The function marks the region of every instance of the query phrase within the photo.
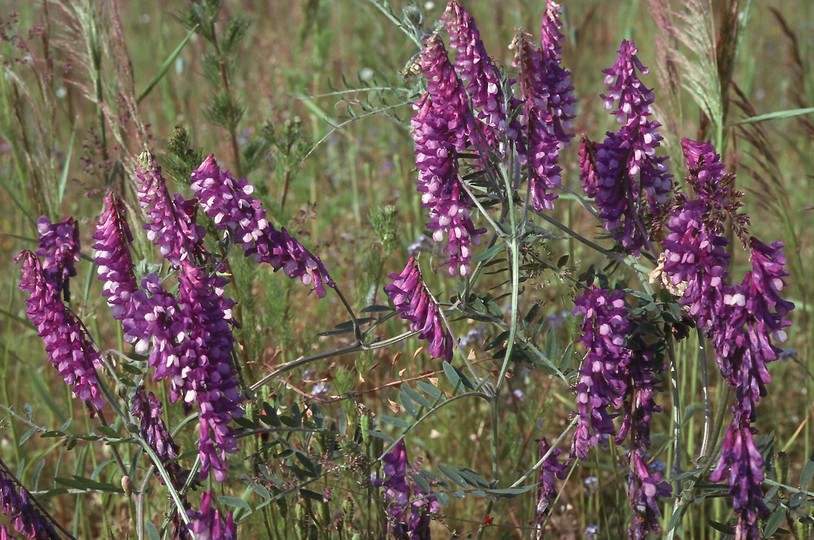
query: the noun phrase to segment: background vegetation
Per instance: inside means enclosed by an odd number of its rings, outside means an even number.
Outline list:
[[[5,276],[0,293],[0,405],[0,455],[61,522],[81,538],[134,537],[133,502],[124,495],[107,445],[78,436],[99,431],[45,360],[42,345],[26,319],[13,255],[35,244],[37,216],[78,218],[85,255],[106,188],[126,194],[134,216],[132,160],[146,145],[155,151],[183,193],[190,164],[210,151],[235,173],[249,176],[276,222],[286,227],[323,260],[356,309],[387,302],[382,289],[387,273],[402,269],[410,245],[421,240],[425,220],[416,191],[409,120],[419,81],[401,72],[418,48],[373,3],[360,0],[268,2],[224,1],[212,29],[182,2],[31,2],[11,0],[0,13],[4,77],[0,78],[0,266]],[[777,481],[807,489],[800,477],[814,450],[814,373],[810,364],[814,193],[811,115],[736,124],[747,117],[814,105],[814,4],[806,0],[716,1],[701,23],[712,25],[719,41],[734,47],[717,66],[727,91],[724,159],[737,178],[756,235],[785,242],[790,272],[788,296],[796,305],[785,358],[771,366],[773,380],[756,425],[767,438]],[[344,505],[353,504],[358,530],[382,530],[362,477],[372,472],[353,462],[352,433],[370,409],[376,416],[404,414],[397,396],[401,381],[437,381],[443,368],[424,353],[417,339],[393,347],[328,359],[285,374],[261,391],[299,427],[329,417],[338,424],[339,442],[314,441],[299,433],[285,439],[298,453],[262,448],[262,439],[243,442],[241,454],[231,459],[233,481],[220,498],[240,513],[256,507],[263,490],[290,494],[247,517],[240,531],[247,537],[282,537],[306,515],[325,526]],[[705,134],[703,115],[679,81],[707,74],[704,58],[689,55],[687,65],[666,64],[658,44],[669,46],[646,1],[565,0],[565,57],[580,104],[574,131],[595,136],[612,126],[597,96],[604,88],[600,70],[612,64],[621,38],[635,38],[644,64],[654,67],[645,82],[654,87],[666,148],[680,165],[679,137]],[[335,297],[319,301],[298,284],[234,258],[232,295],[239,303],[244,325],[237,335],[244,381],[255,381],[281,363],[350,343],[348,334],[320,336],[348,318]],[[518,366],[510,379],[501,418],[505,449],[502,461],[515,477],[536,461],[539,436],[556,437],[569,422],[574,403],[569,386],[544,371]],[[552,537],[581,537],[596,524],[599,537],[616,538],[626,527],[624,481],[599,449],[592,460],[572,470],[548,524]],[[408,454],[428,471],[448,462],[488,477],[490,448],[488,409],[465,401],[445,407],[407,437]],[[548,357],[562,358],[575,336],[569,285],[550,271],[525,284],[523,314],[535,305]],[[488,50],[501,66],[510,66],[513,53],[507,47],[518,27],[539,31],[540,1],[472,1],[464,3],[475,17]],[[125,349],[103,302],[92,263],[82,261],[74,305],[102,348]],[[678,350],[686,430],[684,457],[697,456],[703,413],[691,346]],[[488,537],[527,537],[534,504],[533,492],[494,503]],[[475,532],[484,520],[488,498],[452,498],[432,528],[441,537]],[[720,537],[710,522],[725,523],[729,517],[726,501],[710,497],[690,510],[681,525],[684,538]],[[485,346],[497,334],[477,321],[463,320],[452,323],[479,370],[500,369]],[[603,261],[574,242],[553,242],[545,247],[552,262],[569,255],[562,271],[574,274]],[[458,290],[441,259],[428,254],[421,260],[430,286],[440,299]],[[591,237],[598,224],[573,201],[556,206],[557,218]],[[580,190],[575,145],[562,158],[564,185]],[[146,516],[160,529],[164,500],[149,501]],[[427,27],[440,17],[444,2],[423,3]],[[304,495],[296,489],[309,467],[323,467]],[[383,337],[400,334],[405,328],[395,318],[377,328]],[[341,459],[316,463],[327,444],[342,447]],[[671,441],[653,441],[664,463],[672,462]],[[256,473],[276,478],[263,487],[250,489]],[[307,498],[332,489],[330,506]],[[149,260],[150,247],[141,240],[135,257]],[[656,431],[669,434],[669,414],[664,414]],[[182,412],[170,408],[170,426],[177,426]],[[95,486],[70,481],[74,475],[98,482]],[[800,537],[805,531],[783,522],[783,528]],[[721,380],[711,381],[714,399]],[[734,39],[725,32],[741,27]]]

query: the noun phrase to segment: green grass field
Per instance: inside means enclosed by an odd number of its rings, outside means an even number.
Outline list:
[[[188,173],[209,152],[236,175],[249,178],[275,226],[284,226],[325,263],[358,317],[379,318],[367,337],[385,339],[407,332],[407,322],[366,307],[391,305],[382,289],[407,261],[409,246],[421,238],[427,220],[417,189],[410,119],[425,82],[406,68],[420,49],[397,25],[404,3],[393,0],[390,12],[375,0],[223,1],[213,27],[191,19],[187,2],[68,0],[36,3],[12,0],[0,9],[2,76],[0,82],[0,267],[5,275],[0,294],[0,458],[75,538],[171,538],[166,516],[175,507],[127,425],[110,410],[93,419],[46,359],[41,340],[28,320],[15,257],[21,249],[36,249],[38,216],[58,221],[72,214],[79,223],[83,255],[71,284],[71,306],[102,351],[119,350],[130,358],[107,355],[122,380],[103,379],[121,402],[146,372],[145,357],[134,354],[106,305],[92,259],[91,236],[108,189],[123,196],[134,233],[133,258],[143,276],[162,258],[144,236],[133,171],[139,153],[151,149],[165,170],[170,190],[190,197]],[[416,336],[387,347],[356,351],[348,315],[337,294],[319,299],[296,281],[232,253],[226,294],[237,301],[234,359],[245,388],[287,362],[333,350],[340,351],[267,380],[244,405],[246,420],[224,484],[209,478],[188,496],[195,508],[203,490],[215,491],[220,509],[234,512],[240,538],[379,538],[388,532],[385,503],[369,477],[383,474],[378,458],[405,430],[408,458],[447,499],[430,527],[436,538],[527,538],[534,534],[535,473],[519,484],[530,489],[500,493],[537,463],[540,436],[554,442],[571,422],[579,361],[579,320],[573,317],[574,279],[594,264],[627,286],[635,274],[554,228],[536,249],[545,264],[527,276],[517,305],[511,305],[509,263],[503,251],[477,282],[481,313],[492,313],[491,320],[449,313],[455,340],[473,333],[467,344],[452,363],[462,371],[451,375]],[[811,358],[814,236],[814,4],[808,0],[698,0],[699,12],[673,19],[675,36],[658,27],[653,13],[660,0],[564,0],[564,58],[577,95],[576,141],[560,155],[564,188],[581,195],[577,152],[581,134],[596,140],[615,125],[598,97],[605,89],[602,70],[613,64],[621,39],[634,39],[649,73],[641,77],[656,92],[655,112],[677,184],[684,185],[680,138],[711,138],[741,192],[753,233],[765,242],[783,241],[790,274],[783,295],[796,304],[783,357],[769,366],[772,379],[753,425],[766,460],[764,490],[772,515],[760,527],[792,539],[814,537],[814,370]],[[725,485],[701,481],[682,503],[676,500],[698,466],[705,421],[697,340],[694,333],[675,348],[675,378],[667,371],[652,428],[652,459],[663,463],[675,497],[662,498],[661,527],[672,538],[717,539],[731,533],[733,515]],[[631,514],[625,490],[624,448],[610,443],[569,468],[543,526],[548,538],[618,538],[624,536]],[[520,27],[538,36],[542,2],[465,0],[493,60],[513,76],[511,40]],[[512,309],[524,316],[537,306],[523,337],[556,367],[533,358],[515,359],[496,399],[467,399],[459,374],[499,381]],[[197,458],[197,430],[178,404],[168,404],[168,385],[145,378],[146,386],[163,399],[167,422],[182,450],[179,461],[189,469]],[[577,197],[563,192],[550,216],[609,250],[614,244]],[[426,284],[442,304],[470,292],[463,280],[451,278],[438,248],[420,256]],[[730,394],[711,360],[708,390],[715,417],[728,425]],[[428,32],[445,10],[443,1],[419,5]],[[750,264],[735,239],[730,270],[739,281]],[[264,403],[280,417],[276,424],[257,424]],[[439,400],[428,407],[404,394]],[[132,493],[121,486],[123,475],[132,481]],[[721,123],[709,121],[717,105]],[[673,432],[677,412],[681,437]]]

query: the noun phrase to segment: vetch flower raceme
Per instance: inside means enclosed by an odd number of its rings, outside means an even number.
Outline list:
[[[629,538],[637,540],[647,539],[650,532],[657,534],[661,532],[659,521],[661,516],[658,504],[659,497],[669,497],[672,491],[669,483],[662,481],[660,473],[650,470],[638,452],[631,452],[631,469],[628,480],[628,494],[633,512],[633,519],[628,531]]]
[[[598,443],[601,434],[615,435],[615,428],[608,407],[620,409],[623,405],[625,395],[628,390],[630,351],[626,346],[626,338],[631,332],[623,291],[607,291],[591,285],[575,302],[574,314],[584,314],[581,342],[587,351],[581,370],[577,390],[578,419],[572,445],[571,455],[585,461],[589,449]]]
[[[595,153],[590,159],[581,159],[582,177],[587,194],[594,196],[606,229],[614,233],[614,237],[632,254],[638,255],[648,242],[648,234],[645,228],[651,220],[662,215],[666,208],[672,187],[672,178],[666,166],[667,157],[658,157],[655,153],[662,139],[658,131],[659,123],[649,119],[654,95],[639,79],[637,72],[648,73],[636,55],[638,51],[632,41],[623,40],[614,66],[606,71],[607,94],[602,95],[607,108],[623,125],[617,132],[609,132],[602,144],[594,147]]]
[[[139,423],[139,430],[141,435],[155,452],[169,475],[175,488],[179,489],[183,486],[185,479],[184,472],[176,460],[179,456],[178,447],[175,443],[163,420],[163,408],[159,399],[151,392],[145,393],[143,387],[139,387],[134,394],[131,407],[131,414]]]
[[[136,178],[138,186],[138,199],[147,217],[147,221],[144,226],[148,239],[158,247],[162,255],[176,268],[184,260],[199,260],[203,252],[202,240],[205,234],[205,229],[196,223],[197,203],[193,200],[186,201],[178,193],[174,198],[170,196],[161,168],[152,154],[145,152],[139,158],[139,164],[136,168]]]
[[[61,538],[54,529],[50,522],[46,520],[29,497],[28,491],[22,486],[18,484],[7,469],[5,463],[0,462],[0,512],[8,518],[8,528],[4,524],[1,529],[5,535],[0,534],[0,538],[17,538],[9,531],[12,526],[20,534],[26,538],[42,540],[57,540]]]
[[[251,256],[255,261],[270,264],[275,271],[283,269],[290,278],[299,278],[304,285],[313,287],[319,297],[324,297],[326,293],[324,286],[335,287],[334,283],[320,259],[313,255],[283,228],[278,232],[266,219],[266,212],[259,200],[253,197],[254,187],[245,179],[234,180],[228,171],[221,171],[213,155],[209,155],[203,163],[191,174],[192,190],[200,200],[201,207],[208,216],[213,219],[216,228],[229,233],[234,242],[242,246],[245,256]]]
[[[558,495],[554,479],[564,479],[567,473],[568,461],[560,462],[559,457],[563,452],[558,447],[553,450],[541,465],[536,490],[535,516],[532,525],[534,532],[533,538],[539,539],[543,538],[543,526],[550,505]],[[540,441],[539,455],[541,460],[548,453],[551,448],[544,436]]]
[[[123,202],[111,192],[104,199],[105,207],[96,228],[93,247],[95,251],[94,259],[98,269],[99,278],[103,283],[103,294],[110,308],[114,319],[122,321],[126,337],[129,341],[133,339],[129,334],[134,308],[135,294],[138,289],[129,247],[132,242],[132,235],[125,217],[125,210]]]
[[[479,123],[476,128],[481,130],[489,147],[497,149],[506,130],[505,98],[502,88],[499,71],[487,53],[474,20],[470,14],[456,0],[449,3],[441,19],[450,35],[450,47],[458,52],[455,61],[455,69],[465,84]]]
[[[36,256],[31,251],[22,251],[15,260],[21,264],[20,290],[28,292],[29,296],[26,300],[28,318],[37,329],[38,334],[43,340],[49,361],[55,366],[65,381],[71,388],[75,397],[82,399],[90,407],[101,410],[104,405],[95,369],[102,366],[100,354],[90,340],[75,314],[64,305],[60,297],[60,292],[48,280],[42,266]]]
[[[81,248],[77,221],[71,216],[60,222],[53,223],[45,216],[41,216],[37,222],[38,242],[39,246],[35,253],[41,259],[43,271],[46,280],[56,289],[64,292],[66,300],[69,299],[68,292],[68,279],[77,275],[75,263],[78,262]]]
[[[385,287],[385,291],[394,304],[402,319],[410,321],[410,330],[419,332],[419,338],[429,341],[429,352],[432,357],[437,358],[443,357],[447,362],[451,361],[453,352],[453,339],[442,325],[441,316],[438,305],[426,289],[415,258],[411,257],[405,267],[400,274],[390,273],[389,277],[394,281]]]
[[[231,511],[227,512],[225,519],[221,513],[213,504],[212,493],[208,491],[202,495],[200,510],[196,511],[191,510],[188,512],[191,522],[188,529],[193,533],[196,540],[237,540],[237,527],[234,521]]]

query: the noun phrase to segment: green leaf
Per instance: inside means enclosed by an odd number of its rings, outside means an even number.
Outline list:
[[[401,418],[384,415],[380,415],[379,419],[384,422],[404,429],[409,429],[410,424]]]
[[[745,124],[761,122],[770,120],[790,118],[814,113],[814,107],[810,107],[808,108],[803,108],[778,111],[748,118],[731,123],[726,127],[731,127]]]
[[[32,427],[21,436],[19,442],[19,446],[21,446],[25,444],[33,435],[39,431],[39,427]]]
[[[428,409],[432,406],[430,402],[423,396],[407,385],[406,384],[402,387],[401,391],[405,393],[411,400],[424,407]]]
[[[458,472],[455,468],[443,464],[439,464],[438,469],[442,471],[446,476],[456,483],[463,487],[468,487],[468,483]]]
[[[526,486],[522,486],[511,488],[503,488],[487,489],[486,491],[491,494],[495,495],[499,497],[505,497],[510,498],[528,492],[535,486],[531,485]]]
[[[416,418],[419,416],[419,410],[416,406],[416,404],[408,394],[404,392],[403,388],[399,393],[398,397],[399,401],[404,408],[407,413]]]
[[[161,80],[182,50],[195,33],[198,28],[198,25],[196,25],[190,29],[188,33],[175,49],[170,54],[161,65],[158,71],[145,87],[140,93],[137,99],[137,103],[139,103],[145,98],[146,98],[159,81]]]
[[[145,517],[145,529],[150,539],[151,540],[160,540],[160,535],[158,530],[154,524]]]
[[[474,471],[467,468],[459,468],[458,472],[468,483],[474,487],[490,487],[490,483],[484,478]]]
[[[70,139],[67,153],[65,159],[59,182],[57,200],[59,206],[62,203],[65,189],[68,177],[72,154],[73,145],[76,131],[74,126]]]
[[[419,388],[424,392],[435,400],[444,399],[444,396],[441,390],[436,387],[428,382],[422,380],[416,383]]]
[[[475,264],[482,261],[490,261],[501,252],[505,251],[505,246],[499,242],[490,248],[483,251],[479,252],[472,257],[471,263]]]
[[[808,488],[809,484],[814,476],[814,452],[809,457],[804,467],[800,476],[800,482],[799,487],[804,490]]]
[[[226,505],[243,510],[247,512],[251,512],[252,510],[251,506],[245,501],[241,497],[225,496],[219,496],[218,501]]]

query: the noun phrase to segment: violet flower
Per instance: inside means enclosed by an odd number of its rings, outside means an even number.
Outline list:
[[[324,285],[335,287],[334,283],[321,260],[313,255],[284,229],[277,231],[266,219],[266,211],[259,200],[253,197],[254,187],[245,179],[234,180],[228,171],[221,171],[213,155],[209,155],[203,163],[191,174],[192,190],[196,194],[205,213],[212,218],[217,229],[228,232],[232,239],[243,248],[245,256],[250,256],[256,261],[270,264],[275,271],[283,269],[290,278],[299,278],[304,285],[312,286],[320,298],[326,295]]]
[[[212,496],[212,492],[208,491],[202,495],[200,511],[190,510],[188,513],[191,520],[189,530],[193,533],[196,540],[237,540],[237,527],[234,521],[231,511],[227,512],[225,518],[218,509],[213,506]]]
[[[29,497],[29,492],[12,477],[4,462],[0,470],[0,512],[8,518],[8,527],[3,524],[0,538],[16,538],[10,530],[11,526],[20,534],[26,538],[46,540],[60,540],[60,537],[46,518],[42,515],[37,507]]]
[[[616,132],[609,132],[603,143],[597,147],[595,155],[589,160],[581,160],[583,182],[589,195],[593,190],[600,217],[605,221],[604,225],[627,250],[637,256],[647,244],[646,224],[664,213],[672,187],[672,180],[665,164],[667,157],[657,157],[655,153],[662,138],[658,132],[659,122],[649,120],[654,95],[639,79],[637,72],[648,73],[636,55],[638,51],[632,41],[623,40],[614,66],[606,71],[607,95],[602,95],[607,109],[624,125]]]
[[[178,447],[175,443],[163,420],[163,408],[160,400],[151,392],[145,394],[143,387],[138,387],[133,397],[130,414],[139,422],[139,432],[156,454],[169,475],[175,488],[180,489],[186,479],[185,473],[177,462],[178,455]]]
[[[555,483],[555,478],[562,480],[567,474],[567,469],[570,461],[560,462],[558,457],[564,452],[558,448],[555,448],[543,462],[539,472],[535,498],[536,502],[535,509],[535,516],[532,525],[534,532],[532,538],[541,539],[543,535],[543,525],[550,505],[558,495]],[[546,439],[541,437],[539,453],[541,459],[548,453],[551,448]]]
[[[104,283],[102,293],[111,309],[113,318],[123,322],[125,337],[130,341],[134,340],[129,334],[134,308],[134,295],[138,289],[129,247],[132,242],[132,235],[125,217],[125,208],[122,201],[110,191],[104,199],[105,208],[97,224],[93,247],[95,251],[94,258],[98,268],[99,279]]]
[[[69,301],[68,279],[77,275],[75,263],[79,261],[81,247],[77,221],[71,216],[58,223],[52,223],[47,216],[42,216],[37,220],[38,242],[39,246],[35,254],[41,258],[45,279],[56,289],[64,292],[65,299]]]
[[[723,293],[728,271],[729,257],[726,251],[727,240],[708,226],[705,222],[706,206],[702,200],[684,201],[683,206],[673,211],[667,225],[670,232],[663,242],[665,258],[663,271],[670,279],[673,285],[686,284],[686,288],[680,300],[681,304],[688,307],[699,328],[709,328],[713,321],[723,310]]]
[[[516,50],[514,63],[520,70],[520,81],[524,100],[525,132],[528,146],[526,159],[529,167],[529,186],[532,208],[536,211],[553,208],[553,201],[558,197],[554,191],[561,183],[561,169],[558,164],[560,149],[569,144],[573,134],[566,132],[574,115],[575,99],[570,81],[570,73],[561,66],[562,40],[559,5],[549,0],[543,19],[541,33],[541,51],[534,47],[528,34],[519,33],[512,45]]]
[[[136,168],[136,178],[138,186],[138,199],[147,217],[147,221],[144,226],[148,239],[158,247],[163,257],[176,267],[184,260],[196,260],[201,258],[203,251],[202,241],[206,231],[196,223],[197,204],[194,200],[186,201],[179,195],[171,197],[160,167],[152,153],[146,152],[139,157],[139,164]]]
[[[384,487],[383,497],[391,527],[390,533],[395,540],[422,540],[431,538],[429,528],[432,515],[440,512],[440,505],[434,495],[430,493],[424,493],[420,487],[408,479],[407,473],[408,463],[405,444],[403,439],[398,441],[392,450],[383,456],[383,479],[374,483],[379,487]]]
[[[629,367],[631,352],[626,346],[626,338],[631,332],[623,291],[610,291],[599,289],[592,285],[575,301],[574,314],[584,314],[581,342],[587,351],[581,368],[577,388],[578,419],[572,445],[571,455],[585,461],[589,449],[598,443],[601,434],[615,435],[615,428],[608,407],[619,409],[623,406],[625,395],[628,391]]]
[[[490,148],[497,149],[506,130],[505,98],[502,88],[499,71],[486,51],[475,22],[471,15],[463,8],[457,0],[452,0],[448,5],[441,19],[450,35],[450,47],[458,52],[455,61],[455,69],[465,84],[477,118],[480,122],[476,129],[480,129],[484,136],[487,144]]]
[[[104,405],[95,369],[102,366],[100,354],[90,340],[75,314],[64,305],[57,289],[48,280],[42,266],[36,256],[31,251],[22,251],[15,261],[21,264],[20,290],[28,292],[29,296],[26,300],[28,318],[37,329],[37,333],[43,340],[49,361],[55,366],[65,381],[71,388],[75,397],[82,399],[90,407],[101,410]]]
[[[633,512],[633,519],[628,531],[629,538],[639,540],[648,538],[650,533],[659,534],[661,531],[659,523],[661,516],[658,504],[659,497],[669,497],[672,491],[670,484],[662,480],[660,473],[650,470],[645,462],[640,456],[638,452],[631,452],[631,468],[628,480],[628,494]]]
[[[764,463],[761,455],[754,443],[751,429],[747,423],[734,422],[728,427],[723,443],[718,468],[709,476],[712,481],[717,482],[726,479],[730,487],[729,492],[733,499],[733,508],[738,517],[735,533],[736,540],[747,540],[760,537],[757,521],[759,517],[767,517],[768,510],[763,500],[761,485],[764,478],[763,467]]]
[[[453,343],[452,338],[442,324],[439,306],[427,290],[425,286],[415,258],[411,257],[405,267],[400,274],[393,273],[388,276],[394,281],[385,287],[385,291],[394,304],[402,319],[410,321],[410,330],[419,332],[418,337],[429,342],[428,351],[433,358],[443,357],[447,362],[451,361],[453,353]]]

